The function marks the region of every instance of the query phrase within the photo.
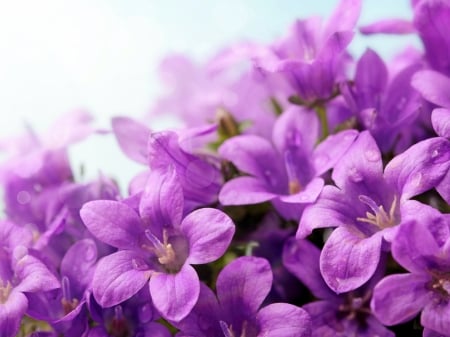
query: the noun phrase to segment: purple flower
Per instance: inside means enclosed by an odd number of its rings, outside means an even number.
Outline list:
[[[318,99],[326,99],[331,98],[336,81],[344,76],[344,68],[346,57],[345,49],[353,37],[353,30],[360,13],[361,1],[357,0],[341,0],[338,6],[326,24],[322,26],[321,19],[314,17],[307,20],[299,20],[294,23],[288,36],[283,40],[272,46],[263,57],[257,57],[257,66],[269,72],[281,72],[290,83],[295,93],[303,100],[311,103]]]
[[[297,238],[303,238],[311,233],[313,228],[338,227],[331,234],[325,244],[321,254],[320,265],[323,276],[329,287],[338,293],[346,292],[357,288],[366,282],[375,272],[383,249],[389,248],[383,243],[392,241],[399,224],[416,215],[418,203],[409,199],[437,186],[447,174],[450,164],[450,145],[447,140],[439,137],[426,140],[416,144],[390,161],[383,172],[383,168],[380,151],[371,135],[366,131],[361,133],[342,159],[335,166],[332,176],[336,186],[325,186],[317,202],[304,210],[297,234]]]
[[[293,238],[286,242],[283,253],[283,262],[287,269],[291,272],[307,286],[319,301],[306,304],[303,308],[311,315],[313,328],[312,337],[333,336],[339,337],[354,336],[364,336],[369,337],[373,336],[388,337],[394,337],[393,333],[387,329],[373,316],[369,306],[373,287],[382,275],[378,271],[378,275],[365,285],[353,291],[337,295],[327,286],[322,277],[319,268],[319,262],[320,250],[307,240],[297,240]],[[382,267],[379,271],[384,271]]]
[[[180,320],[188,314],[197,301],[199,292],[199,278],[191,264],[200,264],[212,262],[222,256],[229,244],[234,233],[234,225],[229,217],[219,210],[207,208],[196,210],[183,218],[184,199],[178,176],[173,168],[169,167],[168,172],[164,173],[158,170],[153,170],[150,175],[148,184],[141,198],[138,211],[123,202],[109,201],[92,201],[82,207],[81,216],[88,229],[100,240],[120,249],[119,251],[108,256],[99,261],[93,278],[93,294],[98,303],[104,307],[114,306],[131,297],[149,282],[150,292],[155,306],[165,318],[176,321]]]
[[[84,239],[76,242],[69,248],[63,258],[59,267],[61,279],[61,288],[54,290],[50,292],[33,294],[29,294],[29,307],[28,314],[36,319],[43,320],[49,322],[56,331],[70,337],[74,337],[82,335],[87,329],[88,325],[87,313],[85,307],[86,297],[90,289],[93,274],[97,258],[97,248],[95,242],[90,239]]]
[[[220,202],[225,205],[233,205],[254,204],[271,200],[279,213],[287,219],[294,219],[298,220],[305,205],[315,201],[322,189],[324,181],[320,176],[332,167],[355,139],[357,132],[350,130],[331,136],[315,147],[318,137],[318,122],[314,112],[293,106],[281,115],[274,126],[272,143],[263,138],[251,135],[236,136],[226,141],[219,149],[220,156],[234,163],[238,169],[246,175],[231,180],[224,185],[219,196]]]
[[[410,84],[412,76],[420,68],[420,64],[413,62],[400,71],[388,81],[388,70],[381,58],[373,51],[368,49],[360,59],[357,65],[354,83],[350,84],[346,82],[339,87],[351,111],[356,115],[358,123],[365,129],[369,130],[383,153],[387,153],[395,147],[396,151],[403,150],[411,145],[412,131],[413,124],[417,118],[420,105],[419,97]]]
[[[24,232],[18,227],[9,222],[2,221],[0,225],[0,331],[2,337],[11,337],[15,336],[19,329],[20,322],[28,307],[28,303],[27,294],[43,291],[48,291],[59,287],[60,285],[56,278],[40,260],[29,254],[27,248],[21,244],[26,243],[23,236]]]
[[[108,308],[101,308],[92,296],[88,296],[88,301],[89,311],[93,320],[97,323],[94,327],[89,328],[89,330],[86,334],[87,337],[106,337],[113,336],[130,337],[134,336],[151,337],[167,337],[171,336],[167,328],[162,325],[155,322],[160,316],[153,307],[148,287],[144,287],[136,294],[121,304]]]
[[[450,78],[433,70],[425,70],[416,73],[412,80],[413,87],[420,92],[425,99],[444,108],[437,108],[432,111],[431,120],[434,129],[438,136],[450,140],[450,97],[449,93],[450,89]],[[450,203],[450,173],[448,173],[442,181],[436,188],[439,193],[447,203]]]
[[[450,214],[441,214],[436,210],[428,206],[423,206],[415,219],[406,223],[400,228],[392,245],[392,253],[396,261],[410,272],[405,274],[396,274],[385,277],[375,288],[371,306],[378,319],[388,326],[408,321],[421,312],[421,325],[440,334],[448,335],[450,328],[450,279],[448,273],[450,266]]]
[[[240,257],[229,264],[222,270],[217,279],[217,296],[206,286],[202,283],[199,300],[189,316],[174,325],[181,330],[176,337],[183,337],[194,336],[199,337],[220,336],[231,337],[235,336],[258,337],[268,336],[279,337],[302,337],[311,335],[311,327],[309,317],[303,309],[284,303],[274,303],[260,309],[261,304],[269,292],[272,284],[272,275],[269,263],[265,259],[254,257]]]
[[[446,35],[450,32],[448,22],[450,18],[450,1],[446,0],[420,0],[414,7],[414,20],[413,22],[424,45],[426,59],[432,68],[445,74],[450,76],[450,58],[449,54],[450,46],[450,42]]]
[[[215,130],[216,126],[210,126],[193,129],[193,132],[189,131],[177,133],[172,131],[166,131],[151,134],[148,146],[148,158],[150,169],[167,170],[167,166],[172,166],[176,172],[183,191],[185,201],[184,206],[186,211],[190,211],[197,207],[211,204],[217,201],[217,197],[222,183],[222,177],[218,168],[218,160],[212,156],[207,154],[197,153],[199,139],[208,135]]]

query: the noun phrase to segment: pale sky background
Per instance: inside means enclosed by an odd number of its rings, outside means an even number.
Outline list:
[[[60,114],[82,107],[94,114],[100,126],[109,127],[110,118],[117,115],[142,116],[148,111],[161,88],[159,84],[156,70],[160,59],[172,52],[183,52],[201,61],[227,44],[244,40],[268,42],[284,34],[294,19],[314,15],[329,16],[336,4],[337,0],[202,0],[26,0],[0,0],[0,138],[22,131],[25,121],[38,130],[43,130]],[[88,177],[94,177],[99,171],[117,177],[123,189],[138,168],[121,154],[112,137],[96,136],[83,144],[77,145],[71,152],[75,167],[84,162]],[[381,18],[394,17],[411,18],[411,10],[408,0],[365,0],[360,24],[367,24]],[[359,36],[352,42],[351,50],[359,56],[368,45],[386,57],[412,42],[421,45],[412,37],[377,37],[363,38]]]

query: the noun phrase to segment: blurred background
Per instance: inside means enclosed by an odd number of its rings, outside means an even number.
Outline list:
[[[42,133],[60,114],[77,109],[85,109],[94,115],[99,126],[109,129],[111,116],[124,115],[139,118],[147,113],[158,95],[164,91],[159,82],[157,70],[160,59],[171,53],[183,53],[201,62],[223,47],[237,42],[250,40],[267,43],[284,34],[295,19],[315,15],[329,17],[338,0],[227,0],[160,0],[78,0],[74,1],[56,0],[0,0],[0,138],[23,132],[25,123]],[[112,137],[94,135],[86,142],[76,145],[70,154],[76,168],[84,163],[87,177],[94,177],[100,172],[117,178],[122,188],[139,169],[121,153]],[[411,18],[412,13],[409,0],[364,0],[360,26],[384,18]],[[411,36],[389,37],[384,36],[364,37],[358,35],[349,47],[355,56],[360,56],[369,45],[386,59],[409,44],[421,45]],[[163,118],[149,125],[154,131],[166,127],[172,120]]]

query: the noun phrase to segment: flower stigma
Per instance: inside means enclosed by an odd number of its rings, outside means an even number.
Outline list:
[[[63,276],[61,281],[62,285],[62,293],[63,293],[61,301],[61,302],[65,316],[66,315],[72,311],[77,307],[79,303],[78,299],[74,298],[72,298],[71,293],[70,286],[70,282],[67,276]]]
[[[290,195],[299,193],[302,189],[302,185],[301,185],[296,173],[295,165],[292,152],[287,150],[284,154],[284,155],[286,170],[288,178],[288,190]]]
[[[3,282],[0,278],[0,304],[4,304],[8,299],[10,292],[11,294],[12,287],[11,283],[9,281]]]
[[[185,257],[183,253],[184,250],[187,250],[187,245],[184,239],[176,235],[171,235],[171,242],[169,242],[169,235],[167,230],[163,230],[163,242],[149,230],[145,230],[145,235],[152,245],[151,247],[143,246],[155,254],[160,265],[164,267],[167,272],[178,272],[181,268],[185,260]],[[178,253],[176,253],[173,245],[175,245]]]
[[[359,200],[368,206],[374,213],[366,212],[366,218],[358,217],[357,220],[363,222],[372,224],[376,226],[381,229],[389,228],[397,224],[397,220],[395,216],[395,212],[397,208],[397,197],[395,195],[388,214],[384,209],[383,205],[377,205],[373,199],[365,195],[360,195]]]
[[[227,323],[221,320],[220,319],[219,323],[222,331],[225,337],[238,337],[238,336],[234,333],[232,325],[229,325],[228,327]],[[247,323],[247,321],[244,321],[242,325],[242,331],[239,337],[245,337],[246,337]]]

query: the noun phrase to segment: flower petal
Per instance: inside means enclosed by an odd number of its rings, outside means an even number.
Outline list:
[[[222,308],[229,316],[227,322],[231,324],[236,321],[241,322],[248,318],[254,317],[263,301],[271,289],[273,277],[271,269],[267,260],[260,258],[247,256],[238,258],[227,265],[221,272],[218,277],[216,286],[217,288],[217,296]],[[238,323],[233,326],[240,326]]]
[[[283,252],[283,265],[302,282],[307,286],[314,296],[320,299],[331,299],[335,297],[335,295],[324,281],[319,268],[320,250],[313,244],[306,240],[297,240],[291,237],[285,244]]]
[[[440,213],[432,207],[424,205],[418,209],[421,212],[416,215],[419,219],[406,222],[401,225],[392,243],[392,254],[396,261],[410,272],[414,272],[421,273],[425,271],[430,267],[434,267],[438,266],[437,262],[438,258],[434,259],[440,254],[440,248],[438,238],[433,236],[431,229],[432,224],[439,224]],[[444,242],[448,240],[448,235],[447,238],[442,238]],[[447,223],[443,226],[447,227]]]
[[[183,336],[197,336],[198,332],[203,332],[202,336],[211,336],[215,334],[211,332],[217,329],[216,333],[220,333],[219,323],[220,317],[220,308],[216,296],[211,289],[207,287],[204,283],[200,283],[200,292],[198,301],[189,315],[184,319],[179,322],[175,322],[174,326],[183,332]]]
[[[95,243],[92,239],[84,239],[76,242],[68,249],[61,262],[60,271],[61,276],[67,276],[70,282],[73,293],[72,295],[80,299],[87,286],[92,280],[94,270],[97,260],[97,247]]]
[[[286,203],[298,203],[303,204],[312,203],[316,201],[323,188],[324,184],[324,180],[321,178],[314,178],[299,192],[295,194],[288,195],[284,195],[280,196],[280,200]]]
[[[125,204],[117,201],[107,200],[97,200],[86,203],[80,210],[80,215],[84,223],[91,233],[98,239],[112,246],[123,249],[135,249],[140,246],[139,239],[143,236],[144,230],[138,215],[134,210]]]
[[[186,317],[192,310],[198,299],[200,291],[200,282],[197,273],[191,265],[185,264],[179,272],[175,274],[156,273],[150,280],[150,291],[154,306],[161,314],[166,319],[177,322]]]
[[[362,131],[358,137],[338,163],[335,166],[332,175],[332,177],[338,187],[342,189],[349,189],[358,190],[359,194],[368,195],[372,194],[367,191],[372,186],[379,186],[382,179],[383,169],[380,151],[374,139],[368,131]]]
[[[296,237],[302,239],[311,234],[312,230],[319,228],[333,227],[337,227],[342,225],[354,223],[358,215],[358,210],[362,205],[362,203],[356,204],[354,202],[355,196],[350,193],[345,193],[334,186],[328,185],[323,188],[323,189],[317,201],[305,209],[301,218],[297,232]],[[363,214],[362,210],[360,213]]]
[[[219,195],[219,200],[222,205],[239,205],[256,204],[270,200],[276,197],[276,194],[270,191],[270,187],[265,184],[259,179],[251,177],[238,177],[227,182],[222,188]]]
[[[275,337],[305,337],[311,335],[311,320],[308,313],[302,309],[293,305],[282,303],[275,303],[262,308],[258,313],[256,317],[260,329],[258,333],[258,337],[268,336]]]
[[[178,226],[181,222],[183,214],[184,200],[183,192],[177,172],[171,164],[166,170],[158,169],[153,169],[150,174],[140,202],[139,209],[140,214],[144,221],[151,229],[154,234],[159,233],[162,227],[167,226]]]
[[[93,293],[96,300],[102,307],[110,307],[120,303],[128,299],[139,291],[147,282],[151,274],[150,268],[145,265],[142,261],[142,257],[132,251],[122,250],[105,257],[98,262],[93,278],[92,284],[93,288]]]
[[[410,34],[415,32],[414,26],[413,26],[411,21],[402,19],[384,19],[371,24],[366,25],[359,28],[360,32],[365,35],[378,34],[393,34],[397,35],[402,34]]]
[[[420,142],[413,145],[407,150],[393,158],[387,165],[385,169],[385,178],[388,184],[395,186],[402,195],[403,200],[411,198],[437,186],[449,171],[450,163],[450,143],[447,139],[440,137],[435,137]]]
[[[149,128],[139,122],[127,117],[116,117],[112,119],[112,128],[118,143],[123,152],[131,159],[142,164],[147,164],[147,145],[150,134]]]
[[[313,158],[314,165],[317,176],[321,175],[330,169],[333,168],[336,163],[349,148],[355,140],[359,133],[355,130],[346,130],[329,136],[323,141],[314,149]]]
[[[433,330],[444,335],[448,335],[450,330],[450,303],[447,301],[430,301],[425,307],[422,312],[421,319],[421,324],[425,327]]]
[[[338,293],[348,292],[359,287],[369,280],[374,273],[378,265],[380,259],[382,239],[382,235],[376,234],[370,237],[366,237],[360,232],[354,229],[345,227],[339,227],[333,231],[323,247],[320,259],[320,268],[325,281],[331,289]]]
[[[450,109],[439,108],[432,110],[432,123],[433,127],[438,135],[445,138],[450,138]],[[450,86],[449,89],[450,91]]]
[[[201,264],[211,262],[221,257],[228,247],[235,232],[235,226],[231,218],[224,213],[216,209],[210,208],[204,208],[195,211],[186,216],[181,223],[180,228],[183,233],[188,240],[189,244],[189,255],[187,259],[187,263],[192,264]]]
[[[273,128],[273,132],[272,136],[273,142],[279,153],[284,153],[289,147],[294,146],[300,148],[301,153],[311,153],[313,148],[319,137],[319,122],[316,114],[312,111],[296,106],[294,106],[287,109],[277,120]]]
[[[252,135],[241,135],[239,136],[233,137],[222,144],[218,150],[219,154],[221,157],[230,161],[241,171],[259,178],[266,179],[268,173],[276,177],[280,176],[282,171],[282,167],[280,163],[280,159],[272,145],[269,141],[261,137]]]
[[[419,71],[413,76],[411,84],[416,90],[420,92],[423,98],[435,104],[446,108],[450,108],[450,78],[436,71],[430,70],[423,70]]]
[[[23,293],[13,290],[5,303],[0,303],[0,336],[5,337],[14,337],[18,333],[21,321],[24,315],[27,308],[28,303],[27,299]]]
[[[332,16],[328,20],[326,26],[324,30],[323,39],[336,32],[349,31],[353,30],[356,24],[359,17],[361,11],[362,1],[360,0],[341,0],[338,5],[333,12]]]
[[[20,282],[15,289],[21,292],[36,292],[53,290],[60,287],[60,283],[42,262],[33,256],[29,255],[26,255],[18,260],[15,267],[15,274]]]
[[[385,325],[393,325],[408,321],[418,314],[429,301],[429,292],[426,288],[426,284],[429,280],[428,275],[404,274],[398,274],[394,275],[389,275],[379,282],[374,289],[371,305],[371,308],[375,316]]]

